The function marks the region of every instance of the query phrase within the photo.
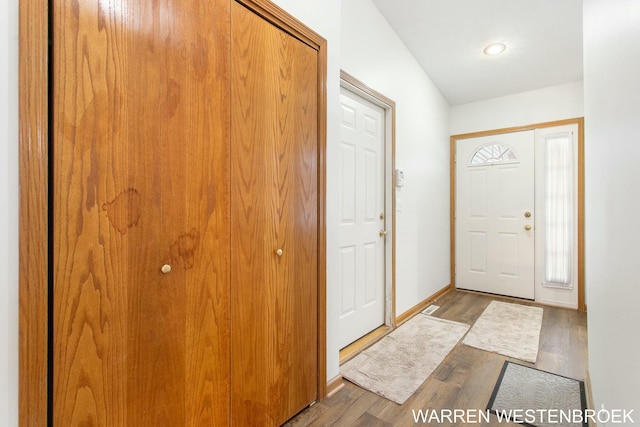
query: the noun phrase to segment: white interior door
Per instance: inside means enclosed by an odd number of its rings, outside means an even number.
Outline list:
[[[339,244],[340,258],[340,349],[384,324],[385,314],[385,238],[380,231],[385,229],[385,110],[346,89],[341,87],[340,104],[340,202]]]
[[[507,134],[456,140],[456,286],[460,288],[530,299],[534,299],[534,219],[534,131],[527,131]]]

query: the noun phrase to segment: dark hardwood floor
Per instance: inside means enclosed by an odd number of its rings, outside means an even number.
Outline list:
[[[399,405],[346,381],[344,387],[332,396],[321,401],[303,411],[285,425],[293,427],[312,426],[416,426],[412,410],[466,409],[485,410],[488,402],[505,360],[512,360],[518,363],[580,380],[585,380],[587,369],[587,333],[586,314],[571,310],[544,306],[544,311],[537,362],[532,364],[463,345],[460,341],[441,364],[405,404]],[[451,291],[440,298],[435,304],[440,306],[433,316],[465,323],[472,325],[492,300],[504,300],[498,297],[460,291]],[[505,423],[500,424],[494,416],[489,424],[478,423],[472,425],[510,425]],[[508,300],[527,305],[535,305],[528,302]],[[459,425],[446,423],[437,425]]]

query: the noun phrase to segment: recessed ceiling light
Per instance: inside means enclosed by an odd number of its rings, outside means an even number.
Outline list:
[[[492,56],[500,54],[506,49],[506,45],[502,43],[493,43],[484,48],[484,54]]]

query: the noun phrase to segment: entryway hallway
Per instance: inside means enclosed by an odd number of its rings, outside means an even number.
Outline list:
[[[426,410],[458,409],[484,411],[505,360],[509,360],[546,371],[585,381],[587,370],[587,327],[586,314],[574,310],[544,306],[544,312],[537,360],[534,365],[467,346],[459,342],[456,346],[426,381],[404,405],[399,405],[346,381],[344,387],[332,396],[310,407],[286,424],[286,426],[340,426],[395,427],[416,425],[413,411]],[[435,304],[440,306],[433,316],[473,325],[492,300],[534,305],[524,301],[453,290],[441,297]],[[492,425],[509,425],[500,422],[492,415]]]

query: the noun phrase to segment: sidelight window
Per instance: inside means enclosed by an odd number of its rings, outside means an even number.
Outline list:
[[[571,131],[549,135],[543,137],[545,156],[545,176],[544,199],[545,212],[544,221],[544,285],[553,287],[572,288],[572,266],[574,242],[574,178],[573,139]]]

